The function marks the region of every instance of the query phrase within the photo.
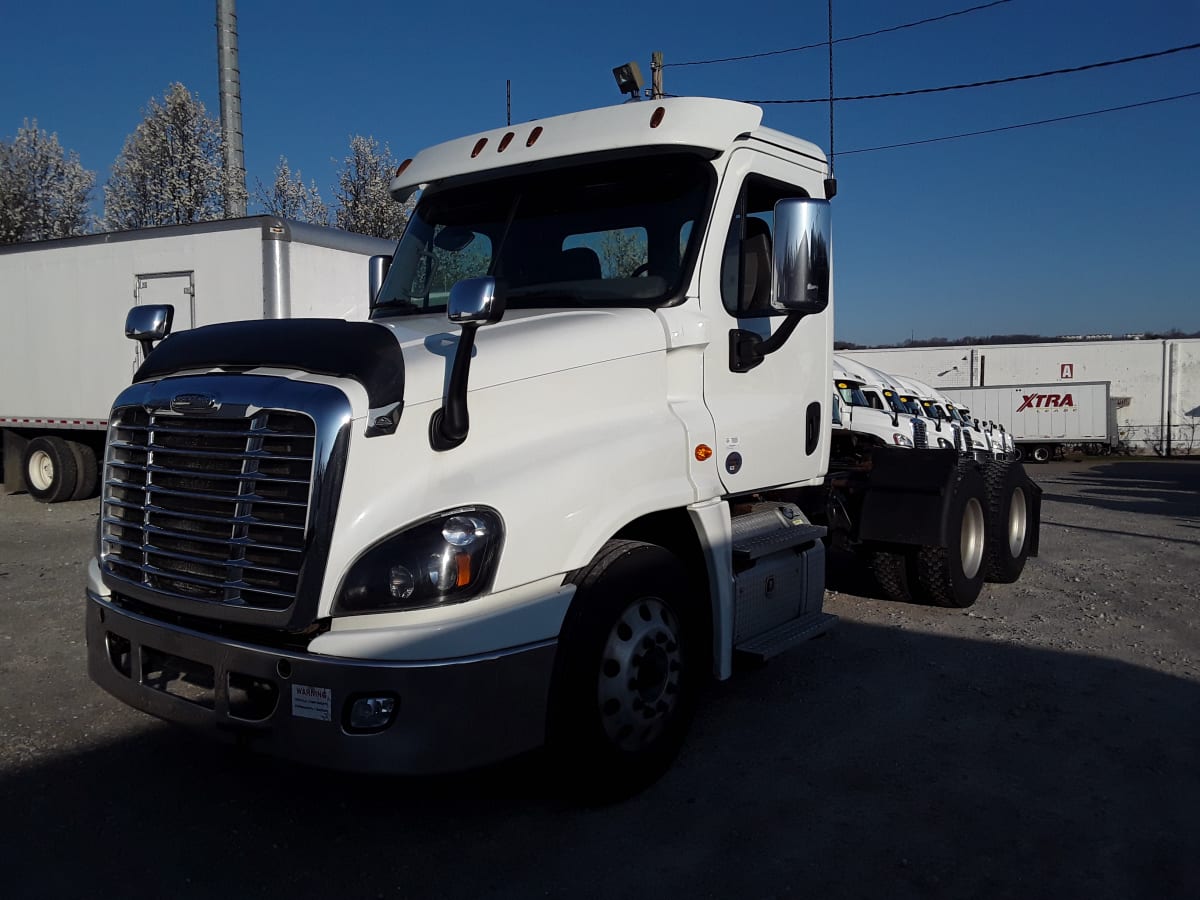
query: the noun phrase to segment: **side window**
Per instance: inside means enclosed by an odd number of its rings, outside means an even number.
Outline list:
[[[803,189],[753,175],[745,181],[726,239],[722,261],[721,280],[723,304],[731,314],[742,317],[781,315],[771,308],[772,272],[773,216],[775,203],[781,199],[809,196]]]

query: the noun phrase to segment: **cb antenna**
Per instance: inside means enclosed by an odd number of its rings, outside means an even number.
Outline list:
[[[833,15],[832,8],[833,0],[827,0],[828,18],[828,36],[827,40],[829,71],[829,175],[824,181],[826,199],[832,199],[837,194],[837,182],[834,171],[834,73],[833,50]]]

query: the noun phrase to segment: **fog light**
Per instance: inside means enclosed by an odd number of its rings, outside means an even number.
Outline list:
[[[352,703],[349,715],[349,729],[357,731],[380,730],[390,725],[395,713],[397,702],[396,698],[391,696],[379,696],[375,697],[360,697]]]

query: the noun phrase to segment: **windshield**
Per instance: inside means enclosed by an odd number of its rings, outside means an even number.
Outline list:
[[[902,402],[900,398],[892,390],[885,390],[884,395],[891,409],[897,413],[904,414],[913,412],[906,403]]]
[[[905,395],[899,395],[899,400],[905,411],[911,414],[923,417],[931,417],[927,412],[923,410],[919,401],[915,398]]]
[[[424,194],[413,213],[373,308],[382,316],[444,311],[451,286],[463,278],[493,275],[508,308],[579,306],[656,306],[680,294],[695,258],[714,177],[711,165],[695,154],[671,153],[579,165],[446,188]]]
[[[853,406],[869,407],[870,405],[862,391],[860,385],[850,382],[840,380],[835,383],[839,394],[844,403]]]

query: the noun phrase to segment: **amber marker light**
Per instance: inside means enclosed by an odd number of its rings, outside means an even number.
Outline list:
[[[487,143],[487,138],[483,137],[478,140],[471,153],[471,158],[476,158],[483,150]]]
[[[412,162],[412,158],[408,158],[401,163],[396,170],[394,177],[398,177],[402,175]]]
[[[695,452],[695,457],[697,461],[705,461],[712,457],[714,452],[712,448],[705,444],[696,445]]]
[[[532,147],[534,144],[540,137],[543,132],[543,128],[541,126],[537,126],[531,131],[526,143],[526,147]]]
[[[465,587],[471,583],[471,566],[470,555],[464,552],[456,553],[456,587]]]
[[[654,111],[650,120],[650,127],[653,129],[659,127],[665,116],[666,111],[664,107],[659,106]]]

